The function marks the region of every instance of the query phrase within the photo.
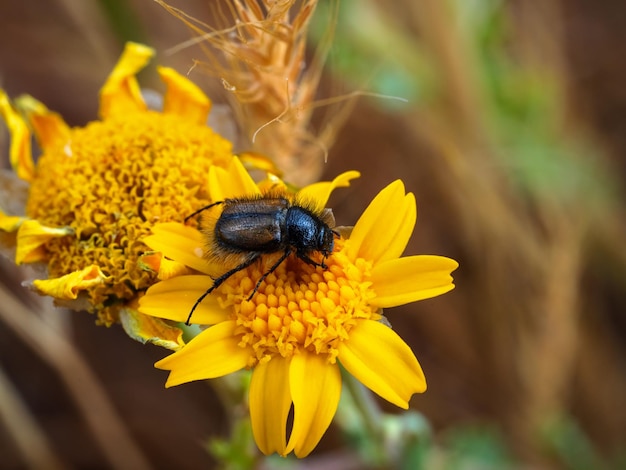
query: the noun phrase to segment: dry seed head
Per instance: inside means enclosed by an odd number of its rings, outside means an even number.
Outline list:
[[[294,1],[246,0],[229,3],[230,13],[236,24],[220,30],[192,18],[181,11],[157,0],[167,10],[186,24],[198,37],[196,42],[208,57],[208,62],[203,64],[212,74],[219,76],[230,94],[244,132],[253,143],[252,150],[267,155],[272,158],[288,180],[300,186],[313,181],[319,177],[324,160],[322,156],[334,135],[314,136],[308,129],[319,83],[325,50],[319,50],[309,67],[305,67],[307,30],[318,0]],[[222,24],[227,21],[223,13],[215,15]]]

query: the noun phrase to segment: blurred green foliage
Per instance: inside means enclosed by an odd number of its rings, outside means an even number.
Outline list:
[[[123,44],[128,41],[133,41],[142,43],[146,43],[146,35],[141,22],[133,10],[131,2],[120,0],[97,0],[102,16],[107,22],[111,30],[120,43]]]
[[[483,108],[475,110],[477,119],[488,124],[488,138],[497,149],[498,162],[518,185],[521,193],[536,194],[570,204],[584,200],[591,212],[604,208],[617,198],[617,184],[604,164],[601,153],[585,135],[565,131],[564,126],[577,124],[568,114],[565,91],[557,73],[528,64],[514,54],[511,43],[515,41],[507,2],[500,0],[448,1],[455,23],[449,26],[458,29],[466,50],[470,50],[468,77],[476,79]],[[380,3],[369,1],[344,0],[339,3],[336,28],[328,63],[331,73],[350,87],[407,99],[410,105],[394,100],[376,100],[376,105],[399,111],[406,111],[410,106],[434,114],[443,92],[438,66],[427,44],[392,17]],[[320,42],[329,31],[328,25],[334,13],[334,2],[320,3],[311,29],[314,42]]]

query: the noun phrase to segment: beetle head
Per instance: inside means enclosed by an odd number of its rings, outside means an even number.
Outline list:
[[[317,247],[317,251],[321,252],[325,256],[323,257],[328,257],[332,252],[334,248],[334,234],[333,230],[326,226],[322,226],[318,233]]]

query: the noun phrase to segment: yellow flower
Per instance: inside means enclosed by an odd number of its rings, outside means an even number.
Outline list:
[[[254,296],[247,300],[260,276],[272,266],[276,259],[268,255],[259,263],[236,273],[202,301],[191,319],[195,323],[210,325],[180,350],[156,363],[156,367],[171,371],[166,386],[170,387],[190,381],[220,377],[245,368],[253,368],[249,397],[252,427],[257,444],[263,453],[295,454],[303,458],[313,450],[329,425],[338,405],[341,388],[340,363],[346,370],[381,397],[405,409],[412,394],[425,391],[426,383],[420,365],[411,350],[394,331],[382,321],[382,309],[440,295],[454,288],[450,274],[458,265],[454,260],[437,256],[418,256],[400,257],[412,233],[416,219],[416,205],[412,194],[406,194],[401,181],[395,181],[380,192],[365,211],[348,236],[336,239],[333,253],[325,260],[327,269],[310,265],[293,255],[265,279]],[[225,267],[212,266],[203,252],[206,235],[190,227],[172,223],[155,226],[145,243],[167,256],[196,270],[201,274],[172,277],[151,287],[140,301],[140,312],[180,322],[185,321],[193,304],[213,283],[211,276],[224,272]],[[268,187],[258,188],[235,158],[229,169],[211,167],[209,173],[212,201],[263,193]],[[293,199],[311,201],[318,210],[324,207],[332,189],[347,185],[357,172],[348,172],[329,183],[317,183],[296,193]],[[288,440],[288,416],[293,405],[293,421]],[[271,191],[276,191],[276,185],[269,185]]]
[[[164,322],[155,324],[154,319],[137,317],[133,306],[139,294],[156,281],[156,274],[142,263],[142,258],[149,249],[141,240],[156,222],[179,221],[208,201],[207,173],[212,165],[226,165],[232,158],[231,144],[205,125],[212,102],[191,82],[170,68],[160,67],[158,71],[166,86],[162,112],[149,110],[141,95],[135,75],[145,66],[153,54],[153,49],[130,42],[100,92],[100,119],[83,127],[70,128],[61,117],[30,97],[17,99],[14,106],[0,89],[0,112],[11,134],[10,160],[17,176],[29,184],[25,215],[10,215],[0,211],[0,230],[15,234],[16,263],[46,263],[48,278],[34,281],[33,286],[40,294],[53,296],[59,304],[87,308],[98,313],[99,322],[109,325],[120,320],[132,329],[149,321],[152,330],[136,331],[138,339],[145,341],[163,334]],[[43,153],[35,165],[30,148],[32,129]],[[175,338],[169,347],[180,347]]]

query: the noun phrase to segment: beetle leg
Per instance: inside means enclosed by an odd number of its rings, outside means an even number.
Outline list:
[[[213,281],[213,285],[198,298],[194,304],[191,310],[185,323],[186,325],[190,325],[190,320],[194,311],[202,301],[212,292],[230,277],[236,273],[248,267],[254,263],[262,254],[258,252],[254,252],[248,259],[236,267],[225,273],[220,276]]]
[[[274,272],[277,268],[292,252],[290,248],[287,248],[283,254],[273,266],[265,273],[261,276],[257,282],[253,291],[250,295],[247,300],[250,301],[262,283],[270,274]]]
[[[313,260],[305,254],[299,253],[297,253],[298,258],[310,265],[314,266],[315,267],[322,267],[323,269],[327,269],[327,265],[323,262],[319,263]]]

